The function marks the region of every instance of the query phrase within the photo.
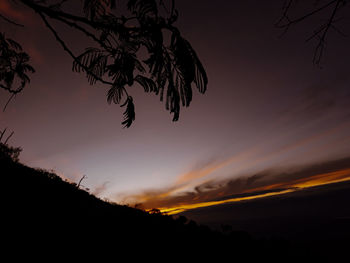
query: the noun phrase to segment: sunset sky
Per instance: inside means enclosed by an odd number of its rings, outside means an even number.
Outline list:
[[[99,197],[126,204],[143,203],[145,208],[177,207],[192,204],[210,204],[243,196],[248,193],[269,194],[317,184],[350,179],[350,78],[349,73],[350,39],[330,30],[325,52],[320,66],[313,65],[312,59],[316,42],[304,42],[317,26],[322,16],[293,27],[281,38],[281,30],[273,26],[282,13],[283,0],[257,1],[198,0],[194,1],[176,0],[180,18],[176,24],[197,52],[207,72],[209,81],[207,92],[203,96],[196,91],[191,105],[182,111],[178,122],[172,122],[172,117],[157,96],[144,93],[142,87],[134,86],[129,89],[136,105],[136,122],[128,129],[123,129],[121,123],[123,110],[117,105],[109,105],[106,100],[107,87],[99,84],[90,86],[84,76],[72,72],[71,59],[61,48],[35,13],[11,4],[6,0],[0,0],[0,13],[25,25],[22,29],[0,20],[0,31],[5,31],[7,36],[17,40],[32,57],[36,72],[32,77],[30,85],[11,102],[5,112],[0,112],[0,128],[15,132],[10,141],[11,145],[23,147],[20,161],[30,166],[53,170],[60,176],[74,182],[87,175],[82,184]],[[87,40],[68,28],[59,26],[59,31],[65,39],[71,41],[74,52],[81,52]],[[339,15],[345,17],[338,26],[349,36],[349,18],[345,13]],[[0,89],[0,107],[4,106],[10,95]]]

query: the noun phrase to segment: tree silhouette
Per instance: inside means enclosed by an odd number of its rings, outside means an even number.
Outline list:
[[[188,107],[192,99],[192,85],[196,86],[200,93],[205,93],[208,81],[205,70],[191,44],[185,39],[174,25],[178,17],[178,12],[175,6],[174,0],[165,1],[161,0],[128,0],[125,7],[115,0],[83,0],[79,10],[74,13],[66,11],[67,0],[9,0],[35,11],[42,20],[47,29],[51,31],[57,41],[73,60],[73,71],[85,74],[90,85],[100,82],[108,86],[107,99],[108,103],[115,103],[125,108],[122,124],[126,127],[130,127],[135,118],[135,109],[132,96],[128,93],[127,88],[137,83],[148,93],[153,93],[159,96],[161,101],[165,101],[165,106],[173,115],[173,121],[178,121],[181,107]],[[0,79],[2,88],[14,94],[21,92],[30,79],[25,72],[34,72],[34,68],[27,64],[29,57],[26,53],[22,52],[19,43],[6,38],[2,32],[0,49],[1,55],[0,67],[1,72]],[[96,45],[84,47],[84,51],[78,55],[74,54],[70,47],[72,40],[63,39],[54,26],[53,21],[69,26],[73,30],[80,32],[93,41]],[[13,88],[13,76],[17,76],[21,81],[19,88]],[[17,22],[10,20],[0,13],[0,18],[10,23],[20,26]],[[9,61],[17,60],[18,67],[9,66]],[[1,58],[10,51],[7,57]],[[83,15],[79,15],[78,11],[82,11]],[[118,11],[124,13],[117,16]]]

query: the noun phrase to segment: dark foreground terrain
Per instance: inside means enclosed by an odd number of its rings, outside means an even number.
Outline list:
[[[348,250],[350,246],[350,181],[337,183],[309,188],[283,195],[264,198],[253,200],[196,209],[182,213],[182,215],[209,226],[213,229],[226,229],[236,231],[247,232],[255,238],[261,240],[283,240],[287,241],[291,244],[296,244],[301,245],[305,248],[312,254],[322,255],[323,260],[328,258],[330,262],[339,262],[334,259],[344,254],[348,258]]]
[[[285,236],[275,235],[265,238],[255,234],[254,223],[249,226],[250,218],[243,228],[245,220],[237,220],[237,231],[231,230],[217,231],[180,216],[175,218],[157,213],[150,214],[144,211],[103,201],[52,173],[43,170],[30,168],[8,157],[3,152],[0,156],[0,172],[2,180],[1,211],[2,223],[1,236],[3,243],[2,252],[10,252],[13,260],[20,255],[28,260],[33,258],[37,259],[47,254],[46,262],[55,261],[59,256],[67,259],[80,258],[79,262],[86,258],[98,257],[97,262],[117,261],[126,262],[139,260],[164,262],[179,260],[187,262],[193,261],[212,260],[216,262],[339,262],[344,255],[349,244],[345,236],[327,237],[321,240],[323,229],[317,229],[314,242],[306,242],[297,238],[289,239]],[[236,223],[227,218],[223,217],[223,223]],[[188,218],[197,218],[194,213],[188,213]],[[270,231],[271,224],[266,224],[266,231]],[[278,224],[280,219],[276,218],[274,224]],[[218,209],[209,212],[221,213]],[[249,234],[251,228],[255,235]],[[287,223],[283,228],[289,228]]]

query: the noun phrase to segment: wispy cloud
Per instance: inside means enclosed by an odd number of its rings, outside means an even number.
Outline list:
[[[235,154],[232,156],[223,160],[215,159],[206,162],[199,165],[197,164],[194,168],[187,172],[178,176],[176,180],[176,184],[179,185],[187,184],[195,180],[201,179],[206,177],[211,174],[225,167],[234,163],[239,164],[247,161],[253,156],[258,153],[259,150],[257,146],[256,148],[249,149],[240,153]]]

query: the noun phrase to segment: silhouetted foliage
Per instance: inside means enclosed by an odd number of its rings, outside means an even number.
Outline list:
[[[80,16],[65,10],[65,5],[68,1],[17,0],[17,2],[35,11],[40,17],[62,47],[73,59],[73,71],[85,74],[89,83],[93,85],[99,82],[109,86],[107,97],[108,103],[115,103],[125,107],[123,126],[130,127],[135,118],[135,109],[133,99],[128,93],[127,88],[136,83],[143,87],[144,91],[158,95],[161,101],[165,101],[165,106],[173,115],[173,121],[178,121],[181,107],[188,107],[192,99],[192,85],[195,85],[200,93],[205,93],[208,81],[204,68],[191,44],[185,39],[174,25],[178,17],[178,12],[175,7],[174,1],[150,0],[128,0],[126,4],[127,10],[124,15],[118,16],[117,12],[124,8],[121,3],[114,0],[82,0],[82,10],[85,16]],[[83,34],[95,42],[96,46],[88,47],[79,55],[74,54],[67,43],[56,30],[53,21],[68,25],[71,29]],[[20,87],[14,90],[12,88],[12,75],[2,77],[7,84],[1,87],[11,92],[20,92],[29,80],[28,76],[22,74],[24,70],[34,71],[28,64],[21,64],[23,69],[14,71],[25,81]],[[22,52],[23,62],[28,62],[29,56]],[[11,40],[12,48],[20,49],[19,45]],[[4,65],[5,61],[0,63]]]
[[[0,159],[9,159],[15,162],[18,162],[20,153],[21,153],[22,149],[19,147],[12,147],[7,145],[0,142]]]
[[[22,150],[20,147],[13,147],[8,145],[7,143],[14,133],[15,132],[10,133],[10,135],[5,139],[4,135],[5,135],[7,129],[6,128],[2,131],[0,131],[0,160],[18,162],[19,160],[19,156]]]
[[[26,73],[31,73],[35,72],[34,68],[28,64],[29,59],[29,55],[23,51],[21,45],[15,41],[9,38],[6,38],[5,34],[0,32],[0,87],[11,93],[16,94],[22,91],[26,85],[31,81]]]

